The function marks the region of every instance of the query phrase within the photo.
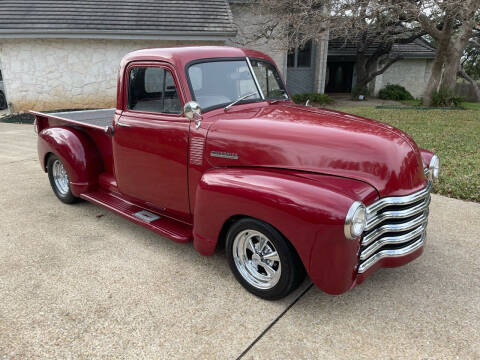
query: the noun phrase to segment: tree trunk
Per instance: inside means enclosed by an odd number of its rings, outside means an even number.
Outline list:
[[[461,57],[467,42],[462,39],[452,38],[450,42],[449,52],[446,58],[445,69],[442,80],[441,88],[449,93],[453,94],[454,93],[457,81],[457,76]]]
[[[439,86],[442,74],[443,64],[443,58],[439,57],[438,53],[433,64],[431,74],[424,91],[423,98],[423,104],[426,106],[431,106],[432,102],[432,98],[433,92],[437,91]]]
[[[448,51],[448,41],[441,41],[438,46],[436,56],[433,64],[431,73],[423,95],[423,103],[427,106],[431,106],[432,102],[432,96],[434,92],[438,90],[441,80],[443,67],[445,60],[446,55]]]
[[[442,81],[440,88],[446,92],[446,93],[453,94],[454,90],[455,90],[458,70],[458,67],[460,63],[461,53],[457,53],[457,50],[451,45],[448,56],[447,55],[446,59]]]
[[[453,94],[456,84],[456,80],[461,57],[469,38],[473,31],[474,19],[466,20],[459,29],[454,30],[453,24],[455,24],[451,16],[450,21],[446,22],[445,27],[441,32],[436,34],[436,39],[438,42],[437,54],[434,62],[431,75],[424,93],[423,99],[425,106],[432,106],[432,93],[441,89]]]
[[[356,81],[355,85],[352,90],[352,97],[356,98],[359,95],[367,95],[368,73],[366,67],[368,59],[366,56],[357,54],[355,67],[356,73]]]

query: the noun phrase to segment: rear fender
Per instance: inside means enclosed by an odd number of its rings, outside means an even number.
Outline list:
[[[356,276],[356,267],[358,262],[359,242],[346,239],[344,235],[344,220],[349,208],[354,201],[361,200],[367,193],[376,195],[375,189],[367,184],[354,180],[330,176],[318,175],[313,179],[303,177],[290,171],[275,171],[247,168],[223,168],[209,171],[204,174],[197,188],[194,212],[194,247],[203,254],[210,255],[214,252],[224,224],[234,216],[242,215],[252,217],[268,223],[281,232],[293,245],[314,283],[328,293],[340,293],[350,289]]]
[[[44,171],[47,171],[46,166],[47,158],[49,154],[55,154],[64,164],[69,175],[70,185],[72,193],[77,197],[81,194],[92,190],[97,184],[99,174],[102,172],[103,167],[100,154],[93,140],[84,133],[79,130],[69,127],[55,127],[42,130],[38,135],[38,153],[40,162]]]

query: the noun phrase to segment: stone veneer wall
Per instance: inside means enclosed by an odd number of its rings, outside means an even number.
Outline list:
[[[237,36],[226,41],[227,45],[252,49],[260,51],[270,56],[275,62],[284,79],[286,78],[286,52],[283,48],[281,37],[277,36],[278,40],[255,39],[256,35],[258,35],[260,26],[258,24],[269,20],[268,18],[255,14],[251,4],[240,4],[230,3],[230,7],[233,15],[233,21],[237,28]]]
[[[124,55],[137,49],[181,45],[204,45],[211,44],[220,45],[224,42],[198,42],[131,40],[46,39],[12,39],[8,40],[0,40],[0,60],[8,102],[12,104],[11,111],[42,110],[115,107],[117,74],[120,62]]]
[[[433,63],[433,59],[404,59],[396,62],[384,73],[375,79],[375,95],[378,95],[379,90],[390,84],[397,84],[403,86],[416,98],[422,97],[423,92],[431,74],[431,68]]]

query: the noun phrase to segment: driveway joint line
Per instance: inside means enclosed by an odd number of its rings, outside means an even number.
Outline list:
[[[302,291],[302,293],[298,295],[292,303],[268,325],[252,342],[237,358],[237,360],[239,360],[243,358],[254,346],[279,320],[302,298],[313,286],[312,282],[306,289]]]

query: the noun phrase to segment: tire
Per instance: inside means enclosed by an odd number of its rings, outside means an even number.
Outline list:
[[[64,166],[62,162],[58,157],[54,155],[49,155],[47,162],[47,170],[50,183],[53,190],[58,199],[64,203],[71,204],[76,202],[80,199],[73,195],[70,188],[69,179],[68,175]]]
[[[269,300],[276,300],[285,297],[298,287],[305,277],[305,270],[298,255],[293,247],[283,235],[270,225],[261,221],[250,218],[243,218],[232,225],[227,233],[226,246],[227,257],[231,270],[236,278],[244,288],[256,296]]]
[[[4,92],[0,92],[0,110],[3,110],[7,108],[8,106],[7,102],[6,101],[5,95],[2,93]]]

